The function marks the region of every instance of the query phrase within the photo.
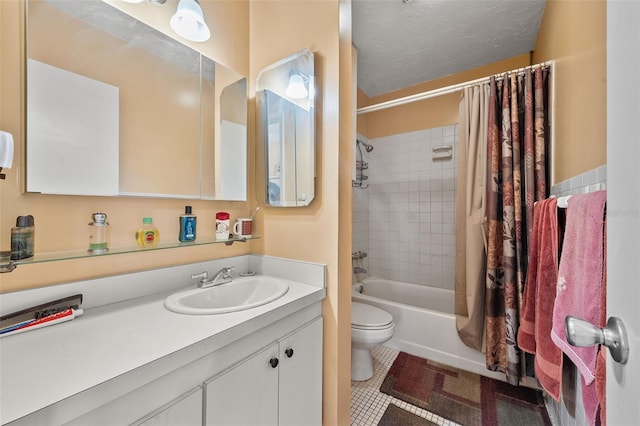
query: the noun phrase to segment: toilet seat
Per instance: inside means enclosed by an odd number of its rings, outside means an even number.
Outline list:
[[[393,317],[386,311],[370,305],[356,302],[352,302],[352,328],[362,330],[376,330],[387,329],[393,327]]]

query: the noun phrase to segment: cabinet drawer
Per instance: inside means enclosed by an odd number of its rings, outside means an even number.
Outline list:
[[[181,396],[159,408],[153,412],[133,423],[132,426],[171,426],[175,425],[188,426],[202,426],[203,405],[202,407],[203,395],[202,387],[199,386],[194,389]]]

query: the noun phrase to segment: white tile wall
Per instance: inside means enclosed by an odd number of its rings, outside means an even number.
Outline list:
[[[577,176],[571,178],[552,186],[550,193],[556,196],[564,196],[590,192],[606,189],[606,182],[607,166],[604,165]]]
[[[367,172],[369,188],[365,190],[354,188],[354,251],[368,246],[369,257],[362,263],[370,275],[389,279],[452,289],[454,285],[455,237],[455,194],[457,125],[442,127],[373,139],[369,141],[375,148],[373,152],[363,154],[369,165]],[[433,160],[432,148],[450,144],[453,148],[453,158],[446,160]],[[368,226],[368,240],[361,234]]]
[[[354,186],[353,190],[352,243],[353,251],[361,251],[367,253],[369,252],[369,194],[370,188],[365,189]],[[368,270],[369,266],[369,258],[367,257],[361,260],[357,260],[353,262],[353,266],[358,266]],[[364,161],[368,163],[370,154],[363,149],[362,152]],[[354,280],[363,279],[369,274],[354,274]],[[357,138],[368,143],[368,139],[359,134]],[[369,169],[362,171],[365,175],[369,176]],[[356,159],[360,160],[360,153],[356,152]],[[368,180],[363,182],[365,186],[370,183]]]

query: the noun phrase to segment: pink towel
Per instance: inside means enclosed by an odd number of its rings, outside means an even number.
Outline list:
[[[551,337],[554,343],[568,356],[581,372],[585,385],[589,385],[594,381],[598,346],[584,347],[574,347],[567,342],[565,331],[565,317],[574,316],[596,325],[600,323],[603,273],[604,221],[606,190],[591,193],[576,195],[571,198],[567,209],[566,226],[558,277],[556,299],[553,314],[553,322]]]
[[[529,261],[519,328],[517,338],[519,347],[524,351],[535,355],[535,361],[534,365],[537,378],[547,393],[557,401],[560,401],[562,370],[562,352],[551,340],[550,336],[558,272],[558,247],[560,239],[557,214],[557,201],[554,197],[536,203],[534,207],[534,216]]]
[[[599,426],[606,426],[606,347],[600,345],[597,355],[595,374],[596,378],[590,385],[586,385],[583,377],[581,382],[583,406],[585,411],[585,416],[590,426],[596,425],[598,418],[600,421]],[[599,322],[596,325],[601,328],[606,327],[606,222],[605,220],[604,239],[605,246],[603,250],[603,270],[602,293]]]

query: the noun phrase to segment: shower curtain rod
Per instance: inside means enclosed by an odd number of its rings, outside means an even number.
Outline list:
[[[441,88],[419,93],[396,99],[364,107],[357,109],[357,114],[362,114],[415,102],[453,93],[465,88],[488,81],[492,76],[488,76],[473,80],[448,86]],[[550,67],[554,61],[545,62],[528,66],[514,70],[503,72],[493,76],[500,80],[504,74],[519,73],[523,72],[528,69],[534,69],[538,67]]]

